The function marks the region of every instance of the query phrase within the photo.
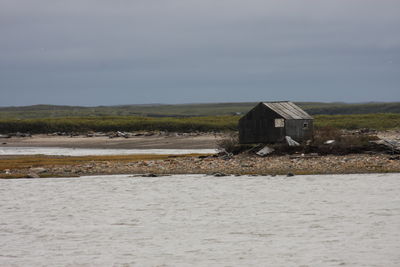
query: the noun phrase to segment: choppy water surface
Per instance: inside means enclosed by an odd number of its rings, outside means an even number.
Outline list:
[[[124,155],[147,154],[172,154],[170,155],[184,154],[199,153],[210,154],[217,153],[217,149],[97,149],[75,148],[42,147],[0,147],[0,155],[34,155],[38,154],[45,155],[77,156],[102,155]]]
[[[127,176],[104,176],[81,178],[63,179],[0,180],[0,265],[31,266],[75,266],[79,265],[108,266],[193,266],[400,266],[400,174],[395,174],[375,175],[311,176],[279,177],[216,177],[192,175],[151,178],[135,178]]]

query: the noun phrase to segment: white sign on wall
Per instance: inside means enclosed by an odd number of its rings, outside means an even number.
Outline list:
[[[285,123],[284,124],[284,119],[275,119],[275,126],[276,128],[280,128],[284,127]]]

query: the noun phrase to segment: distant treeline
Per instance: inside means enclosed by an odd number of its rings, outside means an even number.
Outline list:
[[[389,113],[400,113],[400,103],[396,102],[397,103],[376,103],[354,104],[332,103],[299,103],[306,111],[313,115],[338,115],[361,114],[366,114]]]
[[[183,117],[206,116],[243,115],[256,105],[255,101],[245,103],[226,103],[194,104],[164,105],[159,104],[141,105],[107,106],[89,107],[71,106],[40,105],[20,107],[0,107],[0,118],[8,119],[12,118],[16,119],[35,118],[51,118],[74,117],[98,117],[121,116],[169,117]],[[383,113],[400,113],[400,102],[390,103],[359,103],[355,104],[341,103],[300,102],[296,103],[312,115],[317,115],[360,114]]]
[[[119,116],[115,117],[81,117],[59,118],[35,119],[0,119],[0,133],[13,133],[17,132],[30,133],[51,133],[55,132],[80,133],[85,133],[90,131],[101,132],[124,131],[159,131],[182,132],[190,132],[233,131],[237,130],[237,124],[240,116],[217,116],[199,117],[177,118],[155,118],[132,116]],[[344,129],[356,129],[367,128],[380,130],[400,128],[400,114],[363,114],[359,115],[319,115],[315,116],[315,127],[322,127],[329,126]]]

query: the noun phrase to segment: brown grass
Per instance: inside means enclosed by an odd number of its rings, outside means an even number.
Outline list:
[[[77,157],[59,156],[47,156],[43,155],[23,156],[16,156],[4,157],[0,158],[0,171],[3,171],[7,169],[23,169],[35,167],[41,167],[63,165],[77,165],[92,162],[116,161],[121,162],[132,162],[146,160],[161,160],[173,158],[196,157],[196,156],[207,155],[205,154],[196,154],[174,155],[152,155],[147,154],[143,155],[122,155],[100,156],[81,156]]]

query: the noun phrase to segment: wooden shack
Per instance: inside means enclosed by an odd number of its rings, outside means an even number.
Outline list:
[[[297,142],[302,142],[311,139],[313,131],[313,118],[298,106],[291,102],[286,101],[280,102],[261,102],[257,105],[239,120],[239,140],[241,144],[262,143],[273,143],[285,141],[285,136],[289,136]]]

